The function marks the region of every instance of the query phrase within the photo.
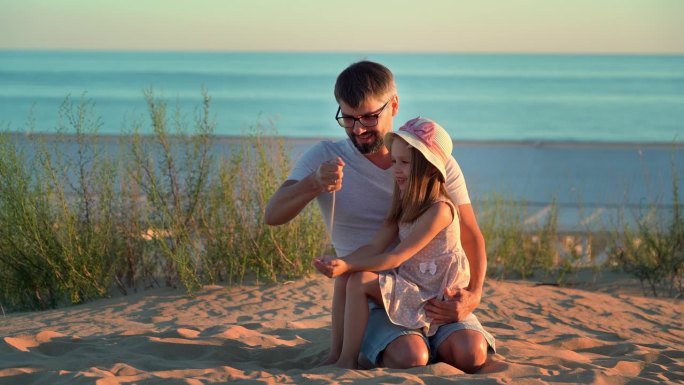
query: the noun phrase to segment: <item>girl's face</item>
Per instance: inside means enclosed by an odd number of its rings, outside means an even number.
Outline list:
[[[408,186],[408,182],[411,170],[411,165],[412,155],[411,148],[405,141],[395,137],[391,146],[391,157],[394,177],[400,192],[404,192]]]

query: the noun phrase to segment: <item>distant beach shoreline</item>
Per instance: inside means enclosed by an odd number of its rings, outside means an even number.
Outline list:
[[[561,148],[588,148],[593,149],[597,148],[620,149],[629,148],[642,149],[660,149],[679,150],[684,148],[684,139],[667,142],[607,141],[554,140],[453,140],[455,150],[462,147],[508,147]],[[342,136],[298,137],[293,137],[278,135],[260,135],[261,138],[282,140],[286,143],[296,146],[312,145],[321,141],[339,141],[347,138]],[[29,132],[15,131],[5,131],[4,133],[15,138],[37,137],[52,140],[63,138],[76,137],[74,133]],[[133,134],[127,133],[116,134],[102,133],[84,135],[88,138],[95,139],[100,142],[115,142]],[[217,140],[219,144],[227,144],[236,143],[252,137],[248,135],[234,135],[212,134],[212,139]],[[194,135],[191,133],[187,135],[169,134],[170,138],[184,138]],[[151,137],[155,134],[145,133],[141,137]]]
[[[684,142],[658,143],[559,141],[522,140],[518,141],[468,141],[456,140],[454,144],[454,155],[464,173],[473,203],[478,204],[493,198],[493,194],[503,199],[522,203],[530,210],[528,214],[531,218],[551,205],[558,206],[560,230],[575,233],[578,225],[589,219],[595,224],[615,225],[622,211],[652,207],[668,209],[673,205],[672,189],[673,175],[675,171],[680,185],[684,182]],[[74,154],[79,150],[73,134],[10,132],[6,133],[21,146],[29,143],[45,141],[56,151],[62,151],[66,154]],[[296,138],[260,133],[258,137],[262,140],[282,141],[292,162],[313,145],[323,140],[342,141],[343,137],[324,137]],[[232,150],[251,136],[220,135],[212,134],[210,153],[216,161],[229,155]],[[127,152],[121,150],[121,140],[129,135],[96,134],[84,136],[87,143],[97,143],[104,151],[116,157]],[[191,136],[168,134],[172,141],[181,141]],[[684,188],[679,188],[680,201],[684,201]],[[153,135],[141,135],[151,140]]]

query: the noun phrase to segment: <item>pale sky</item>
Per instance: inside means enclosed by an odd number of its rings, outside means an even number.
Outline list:
[[[319,51],[342,52],[532,52],[585,53],[684,53],[684,0],[350,0],[342,1],[308,0],[0,0],[0,49],[136,50],[205,51]]]

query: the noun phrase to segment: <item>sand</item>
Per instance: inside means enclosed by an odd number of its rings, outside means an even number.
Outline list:
[[[0,384],[196,384],[219,383],[254,384],[332,384],[337,383],[390,384],[518,384],[613,384],[684,383],[684,307],[679,300],[647,298],[610,289],[606,292],[533,285],[527,282],[488,280],[483,301],[477,313],[485,327],[496,336],[498,349],[479,374],[469,375],[442,363],[406,370],[379,369],[367,370],[347,370],[315,366],[327,353],[332,282],[323,277],[313,277],[283,284],[236,287],[205,287],[192,298],[172,289],[158,289],[118,298],[101,300],[82,305],[49,311],[0,315]]]

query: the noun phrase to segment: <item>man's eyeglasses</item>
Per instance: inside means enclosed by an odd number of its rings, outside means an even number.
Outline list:
[[[372,127],[378,124],[378,119],[381,114],[385,109],[394,96],[392,96],[381,108],[378,112],[374,114],[364,115],[358,118],[350,116],[339,116],[342,107],[338,107],[338,109],[335,118],[338,123],[341,127],[348,128],[353,128],[357,120],[360,124],[365,127]]]

